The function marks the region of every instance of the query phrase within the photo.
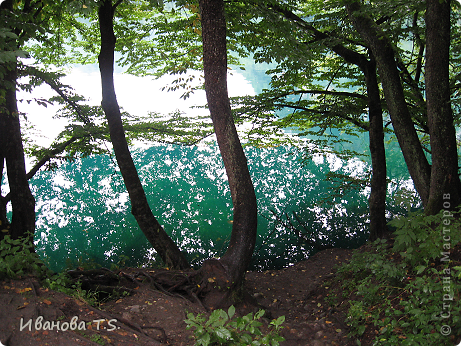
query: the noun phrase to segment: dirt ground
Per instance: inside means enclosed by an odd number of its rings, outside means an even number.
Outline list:
[[[177,294],[171,295],[156,289],[137,278],[126,282],[125,286],[130,288],[133,294],[105,302],[96,308],[87,304],[81,299],[73,297],[41,287],[36,279],[31,277],[0,282],[0,340],[4,345],[13,346],[39,345],[63,346],[86,345],[115,345],[119,346],[140,345],[146,346],[161,345],[194,345],[191,331],[186,330],[186,312],[207,313],[198,302],[193,302]],[[308,260],[284,269],[259,272],[247,272],[246,285],[249,292],[267,312],[270,319],[285,315],[286,319],[281,333],[287,340],[281,344],[290,346],[301,345],[348,345],[347,334],[347,327],[344,323],[344,316],[330,307],[324,300],[329,290],[321,284],[334,275],[334,266],[350,259],[353,250],[331,249],[317,253]],[[118,276],[128,277],[139,269],[127,268],[119,271]]]

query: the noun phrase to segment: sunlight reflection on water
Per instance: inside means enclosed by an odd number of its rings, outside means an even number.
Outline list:
[[[310,257],[312,250],[311,241],[321,245],[331,244],[346,247],[358,246],[366,237],[367,208],[366,201],[367,196],[361,191],[349,191],[332,199],[328,205],[323,201],[319,206],[319,200],[327,198],[336,185],[324,180],[324,175],[333,167],[337,171],[350,169],[345,165],[340,166],[337,161],[330,159],[314,162],[305,166],[298,161],[300,154],[289,148],[281,147],[263,149],[247,148],[246,152],[258,200],[258,238],[252,266],[259,269],[283,266]],[[57,258],[64,255],[71,262],[90,260],[105,265],[116,262],[121,256],[127,256],[131,265],[142,265],[155,260],[155,253],[146,241],[129,212],[129,202],[121,177],[108,158],[104,156],[96,156],[65,164],[56,172],[41,172],[33,181],[32,186],[37,199],[37,251],[57,265]],[[205,258],[222,255],[227,247],[231,229],[232,211],[230,193],[225,172],[216,147],[194,148],[167,146],[156,146],[152,148],[134,151],[133,155],[151,207],[160,222],[185,253],[193,264],[199,265]],[[50,178],[54,181],[51,190],[47,184]]]

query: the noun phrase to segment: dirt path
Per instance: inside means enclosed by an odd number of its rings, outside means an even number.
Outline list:
[[[161,345],[173,345],[178,346],[195,345],[189,337],[193,334],[185,329],[186,310],[196,314],[205,312],[201,306],[178,295],[172,296],[150,288],[146,285],[133,282],[130,288],[134,290],[135,294],[107,302],[96,309],[83,302],[83,300],[41,287],[35,278],[25,278],[20,280],[4,281],[0,282],[0,341],[5,345],[11,346],[42,345],[58,346],[91,345],[115,345],[119,346],[140,345],[146,346]],[[322,283],[333,275],[333,266],[350,259],[352,250],[332,249],[318,253],[308,260],[285,269],[261,272],[248,272],[246,285],[248,290],[273,319],[285,314],[286,320],[282,334],[287,340],[281,345],[293,346],[298,345],[347,345],[347,331],[344,322],[344,316],[330,308],[324,300],[328,293],[328,288],[322,288]]]
[[[329,290],[322,288],[323,281],[334,276],[333,268],[338,264],[350,259],[352,251],[340,249],[330,249],[318,253],[306,261],[301,262],[291,267],[275,271],[257,272],[247,273],[247,287],[253,291],[261,305],[266,306],[274,319],[284,314],[286,318],[285,328],[282,333],[286,340],[284,345],[313,345],[317,346],[324,345],[347,345],[347,334],[346,327],[343,322],[344,317],[335,312],[325,303],[324,299]]]

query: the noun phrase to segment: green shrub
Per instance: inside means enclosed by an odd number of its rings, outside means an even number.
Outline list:
[[[355,294],[358,299],[350,301],[346,322],[351,328],[350,336],[360,338],[370,327],[378,332],[372,345],[453,345],[453,336],[461,335],[461,306],[459,302],[461,291],[461,267],[453,265],[449,259],[449,250],[461,241],[461,221],[454,217],[447,218],[447,212],[433,216],[426,216],[422,214],[412,214],[408,217],[392,221],[391,225],[397,227],[393,247],[389,246],[387,240],[378,240],[371,245],[371,250],[362,252],[356,251],[349,262],[338,269],[339,277],[345,297]],[[441,332],[444,325],[451,326],[450,337]],[[443,299],[448,294],[452,296],[450,300]]]
[[[443,246],[449,244],[451,249],[461,241],[461,222],[458,218],[460,213],[454,213],[447,211],[443,211],[436,215],[427,216],[420,212],[416,213],[412,213],[407,217],[402,217],[392,220],[389,224],[397,228],[394,234],[396,235],[393,248],[393,252],[399,252],[406,262],[413,267],[424,264],[427,265],[429,261],[440,258],[441,252],[448,250]]]
[[[220,345],[232,346],[237,345],[268,345],[275,346],[280,344],[278,343],[285,339],[277,334],[282,327],[281,325],[285,319],[284,315],[269,323],[269,330],[265,335],[261,332],[260,328],[263,324],[259,321],[266,311],[260,310],[254,315],[251,313],[242,317],[233,318],[235,314],[235,309],[232,305],[227,312],[221,309],[213,311],[208,320],[201,313],[196,316],[189,312],[185,321],[187,325],[187,329],[195,328],[194,334],[197,346]]]
[[[10,235],[5,235],[3,239],[0,242],[0,279],[9,278],[16,278],[22,275],[29,274],[40,276],[45,275],[47,270],[37,254],[34,251],[34,245],[30,241],[29,235],[18,239],[11,239]]]

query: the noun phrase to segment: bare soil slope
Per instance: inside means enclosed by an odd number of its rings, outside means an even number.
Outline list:
[[[81,299],[43,288],[35,278],[28,277],[18,280],[0,281],[0,341],[5,345],[12,346],[41,345],[62,346],[87,345],[115,345],[119,346],[138,345],[148,346],[152,345],[194,345],[191,331],[186,330],[186,312],[207,313],[198,301],[189,300],[178,294],[170,294],[155,287],[149,280],[141,280],[138,276],[133,280],[125,280],[124,287],[130,289],[133,294],[101,304],[98,308],[91,307]],[[342,313],[331,308],[325,301],[329,288],[322,287],[323,282],[335,275],[334,266],[350,259],[352,251],[343,249],[331,249],[317,253],[308,260],[284,269],[259,272],[247,272],[246,283],[247,289],[262,308],[266,309],[269,318],[276,318],[282,315],[287,316],[282,335],[287,339],[282,345],[348,345],[347,330]],[[119,277],[133,278],[141,269],[125,268],[118,273]],[[239,311],[246,313],[256,308],[242,305]],[[152,274],[155,270],[142,269]]]

